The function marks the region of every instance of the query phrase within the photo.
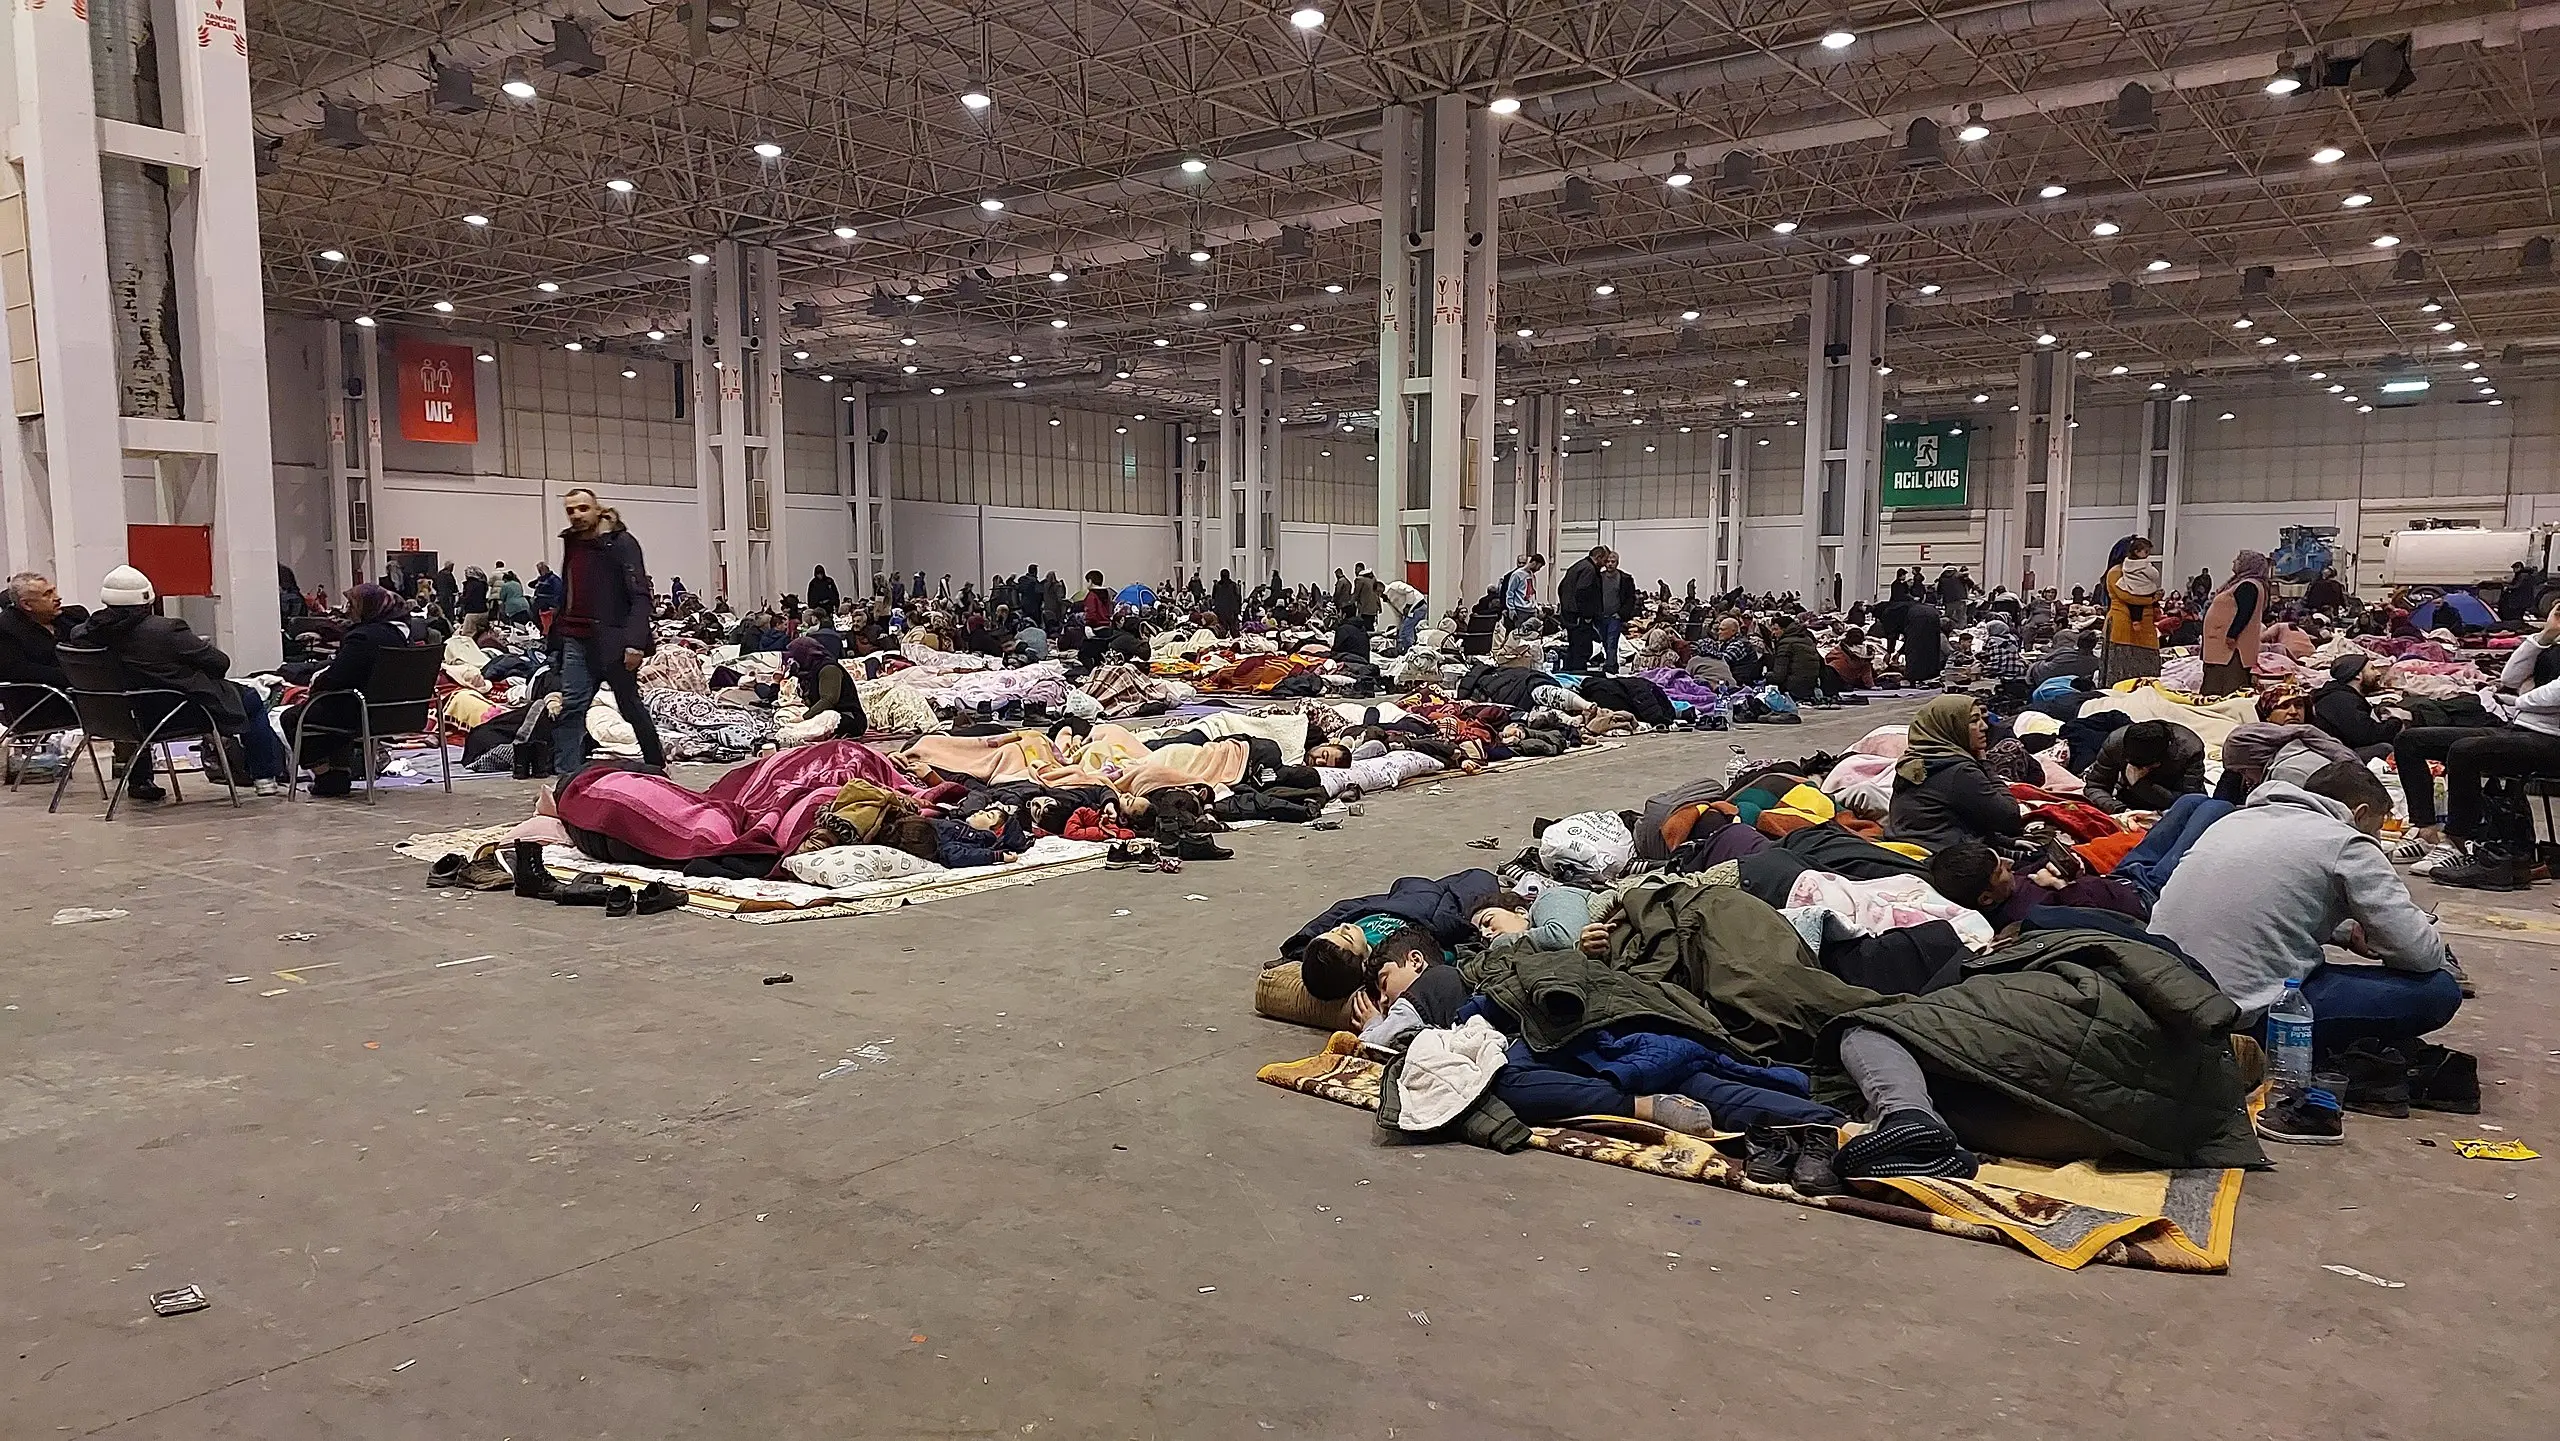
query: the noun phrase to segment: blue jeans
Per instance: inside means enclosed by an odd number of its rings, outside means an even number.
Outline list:
[[[1510,1046],[1506,1063],[1493,1082],[1493,1091],[1525,1124],[1551,1124],[1580,1115],[1633,1116],[1634,1097],[1609,1081],[1535,1060],[1522,1042]],[[1701,1071],[1680,1084],[1676,1092],[1707,1105],[1718,1126],[1741,1131],[1757,1124],[1841,1123],[1843,1113],[1802,1097]]]
[[[2177,864],[2211,823],[2237,808],[2232,803],[2199,794],[2182,795],[2160,817],[2141,842],[2119,861],[2112,874],[2132,884],[2150,900],[2156,901]]]
[[[2375,965],[2321,965],[2313,969],[2300,988],[2314,1011],[2314,1058],[2370,1038],[2392,1047],[2421,1038],[2450,1022],[2461,1002],[2459,982],[2442,970],[2416,974]]]
[[[1604,671],[1614,671],[1618,664],[1619,643],[1623,632],[1624,623],[1621,617],[1613,615],[1603,615],[1598,621],[1603,667]]]
[[[664,753],[651,718],[640,695],[635,674],[624,666],[620,650],[579,637],[566,637],[560,665],[562,710],[553,733],[554,773],[563,778],[574,774],[584,766],[589,739],[587,717],[599,688],[611,687],[622,718],[632,726],[646,762],[664,768]]]
[[[1425,605],[1418,603],[1400,617],[1397,630],[1399,650],[1408,650],[1412,647],[1424,616]]]
[[[235,682],[244,702],[245,722],[240,737],[248,780],[282,781],[286,774],[286,763],[282,739],[269,719],[269,708],[263,693],[248,685]]]

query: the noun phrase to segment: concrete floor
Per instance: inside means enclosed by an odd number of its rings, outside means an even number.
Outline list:
[[[610,922],[598,912],[429,890],[386,843],[415,831],[521,816],[530,796],[510,782],[389,795],[380,807],[254,801],[130,814],[0,798],[11,956],[0,968],[0,1437],[1668,1437],[2456,1438],[2552,1435],[2560,919],[2549,886],[2526,896],[2451,898],[2481,992],[2448,1037],[2482,1054],[2490,1122],[2555,1158],[2518,1165],[2463,1160],[2419,1138],[2480,1133],[2449,1118],[2352,1121],[2341,1150],[2290,1150],[2247,1185],[2232,1274],[2066,1273],[2011,1251],[1536,1154],[1378,1149],[1364,1114],[1256,1084],[1255,1067],[1308,1053],[1313,1035],[1252,1017],[1256,963],[1321,904],[1411,871],[1442,873],[1487,859],[1462,843],[1722,767],[1721,735],[1644,738],[1608,756],[1381,798],[1332,835],[1280,826],[1178,876],[1103,872],[873,918],[758,927],[684,915]],[[1747,733],[1755,756],[1838,745],[1893,711]],[[171,1320],[150,1313],[148,1293],[204,1285],[212,1308]],[[58,906],[125,907],[129,919],[54,928]],[[891,1059],[821,1080],[853,1048],[875,1042]],[[2320,1269],[2326,1262],[2407,1283],[2387,1290]]]

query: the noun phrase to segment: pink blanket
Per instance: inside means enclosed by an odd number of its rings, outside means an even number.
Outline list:
[[[608,766],[591,766],[561,784],[556,803],[561,821],[589,854],[596,854],[595,837],[627,853],[598,855],[599,859],[683,862],[725,856],[780,856],[792,853],[808,835],[819,812],[847,780],[862,779],[905,794],[919,794],[918,788],[882,754],[856,741],[836,740],[787,750],[727,773],[704,792],[693,792],[671,778]]]

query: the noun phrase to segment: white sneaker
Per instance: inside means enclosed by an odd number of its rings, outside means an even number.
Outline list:
[[[2410,866],[2410,874],[2422,877],[2433,875],[2438,869],[2462,860],[2467,854],[2466,848],[2460,845],[2447,843],[2435,846],[2429,849],[2423,857]]]
[[[2411,835],[2386,849],[2386,856],[2393,864],[2406,865],[2419,860],[2425,856],[2431,848],[2429,844],[2413,835]]]
[[[280,785],[272,779],[258,779],[253,782],[253,792],[260,797],[276,797],[282,793]]]

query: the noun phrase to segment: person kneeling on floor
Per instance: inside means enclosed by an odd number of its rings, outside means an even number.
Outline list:
[[[2326,765],[2301,786],[2272,779],[2196,838],[2157,899],[2150,926],[2195,958],[2244,1013],[2244,1029],[2255,1027],[2295,980],[2314,1013],[2314,1059],[2317,1070],[2344,1076],[2346,1106],[2373,1114],[2404,1117],[2410,1105],[2473,1114],[2480,1108],[2476,1058],[2422,1040],[2451,1021],[2461,1003],[2460,971],[2433,920],[2418,907],[2377,840],[2392,805],[2383,784],[2357,761]],[[2326,946],[2338,944],[2376,964],[2333,963]],[[2298,1136],[2260,1130],[2272,1139],[2335,1139],[2334,1113],[2324,1135]]]

